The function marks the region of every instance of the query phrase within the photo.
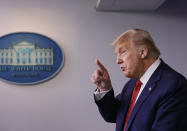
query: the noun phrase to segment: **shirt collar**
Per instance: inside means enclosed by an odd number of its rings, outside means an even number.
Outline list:
[[[159,66],[161,62],[160,58],[158,58],[146,71],[140,79],[140,80],[143,84],[145,86],[148,81],[149,80],[151,76],[158,67]]]

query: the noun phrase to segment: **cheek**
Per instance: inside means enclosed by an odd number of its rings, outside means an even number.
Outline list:
[[[138,62],[136,58],[137,57],[129,56],[127,60],[127,64],[128,68],[131,68],[132,69],[137,67],[138,66]]]
[[[129,55],[130,56],[128,56],[125,58],[127,65],[132,65],[134,62],[133,63],[134,59],[133,57]]]

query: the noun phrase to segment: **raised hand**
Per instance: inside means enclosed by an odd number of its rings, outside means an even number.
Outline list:
[[[96,85],[100,92],[110,90],[112,87],[110,77],[106,68],[102,65],[98,59],[96,59],[96,64],[98,65],[99,69],[95,70],[95,71],[92,76],[91,79],[94,84],[96,84]]]

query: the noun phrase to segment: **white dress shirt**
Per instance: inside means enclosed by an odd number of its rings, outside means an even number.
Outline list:
[[[157,69],[161,62],[160,58],[158,58],[146,71],[142,76],[140,79],[140,80],[142,83],[140,90],[136,99],[136,102],[142,92],[145,86],[152,75],[156,69]],[[96,100],[97,101],[101,100],[105,95],[106,94],[111,90],[111,89],[107,91],[100,92],[99,93],[98,88],[94,93]]]

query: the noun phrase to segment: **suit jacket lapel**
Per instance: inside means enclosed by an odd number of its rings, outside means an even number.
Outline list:
[[[156,86],[156,82],[160,79],[161,73],[163,69],[164,62],[161,59],[161,64],[159,66],[153,74],[147,83],[137,101],[131,114],[126,127],[126,131],[127,131],[131,124],[132,124],[133,120],[134,119],[136,114],[140,108],[141,106],[149,95],[154,89]]]

